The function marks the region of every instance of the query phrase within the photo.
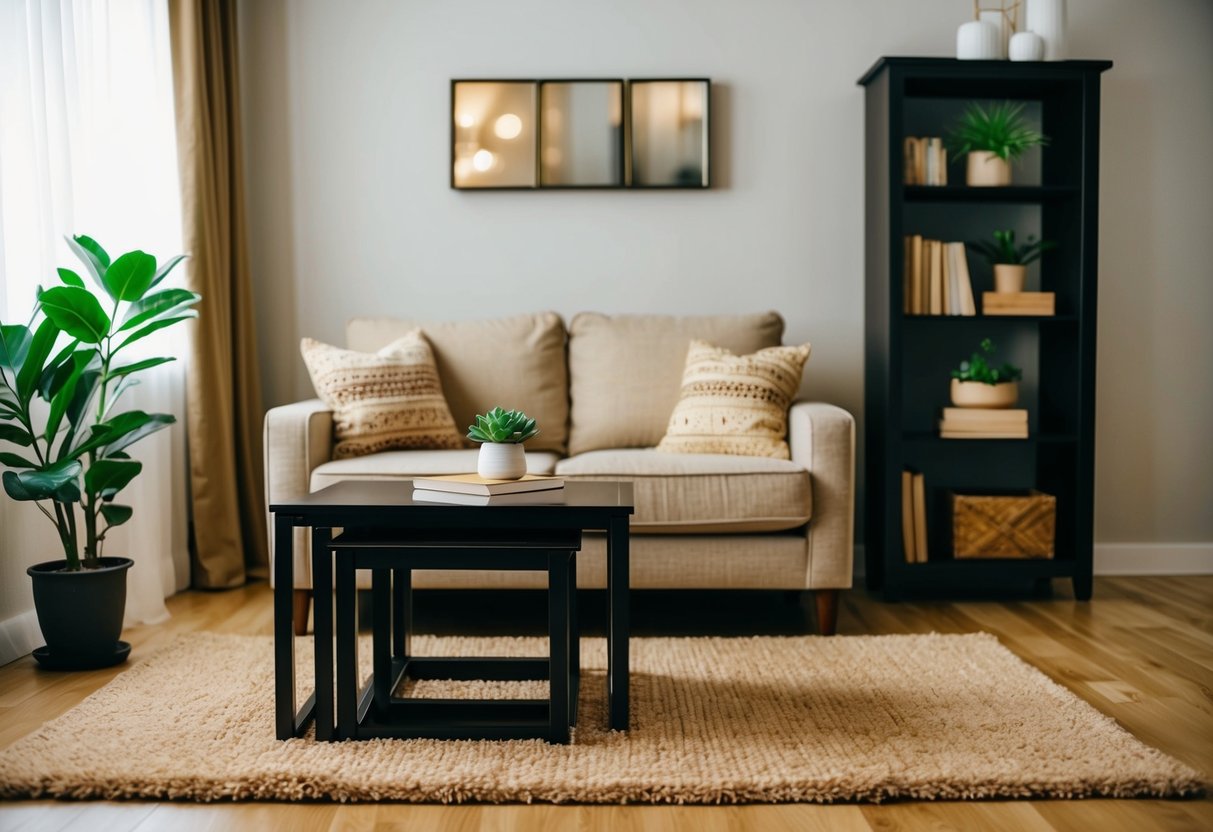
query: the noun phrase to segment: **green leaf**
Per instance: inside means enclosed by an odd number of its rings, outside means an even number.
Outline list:
[[[74,432],[89,407],[97,389],[101,374],[99,369],[86,369],[81,375],[76,387],[75,392],[68,404],[65,415]]]
[[[46,315],[61,329],[82,342],[96,344],[100,343],[109,332],[110,321],[96,297],[86,289],[72,286],[62,286],[49,289],[42,295],[41,306]]]
[[[154,287],[164,280],[168,275],[187,255],[181,254],[172,258],[164,264],[156,271],[151,284]]]
[[[39,382],[39,393],[44,400],[50,401],[69,375],[71,370],[70,357],[78,345],[78,341],[74,340],[65,347],[45,366]]]
[[[110,500],[135,478],[140,473],[142,466],[141,462],[130,460],[102,459],[92,464],[85,474],[85,490],[91,495],[99,496],[102,500]]]
[[[105,290],[104,276],[110,262],[109,256],[102,247],[91,238],[84,235],[66,238],[69,246],[80,260],[84,262],[90,274],[99,287]]]
[[[114,353],[130,344],[143,338],[158,330],[187,319],[196,318],[198,313],[194,310],[190,310],[178,316],[167,318],[158,319],[138,330],[124,340],[114,351]]]
[[[60,330],[51,319],[47,317],[39,326],[34,335],[28,352],[17,375],[16,388],[21,401],[28,403],[36,389],[45,363],[59,335]]]
[[[123,524],[130,520],[133,514],[133,507],[110,503],[106,503],[101,506],[100,510],[109,527],[115,527]]]
[[[32,445],[33,439],[25,429],[21,427],[8,425],[0,425],[0,441],[8,442],[19,446],[26,447]]]
[[[44,435],[48,442],[53,440],[57,433],[63,417],[76,392],[76,388],[81,376],[97,358],[97,349],[87,349],[74,352],[71,357],[71,370],[56,394],[52,398],[46,424],[46,430]]]
[[[119,367],[110,371],[108,378],[113,379],[158,366],[177,360],[172,357],[160,357],[158,358],[150,358]]]
[[[34,469],[39,467],[37,463],[10,452],[0,452],[0,463],[12,468],[17,468]]]
[[[57,271],[62,282],[66,285],[74,286],[80,288],[86,288],[83,279],[75,272],[69,269],[63,268],[59,268]]]
[[[13,472],[5,472],[3,476],[4,489],[12,499],[25,501],[30,500],[57,499],[70,502],[73,495],[79,500],[78,479],[82,469],[80,462],[76,460],[61,462],[40,470]]]
[[[165,316],[177,309],[190,306],[199,301],[202,296],[184,289],[167,289],[144,298],[130,306],[118,331],[129,330],[153,318]]]
[[[103,278],[107,289],[113,299],[133,302],[139,300],[150,287],[156,272],[156,258],[140,250],[135,250],[122,255],[109,266]]]
[[[102,452],[104,456],[111,457],[144,438],[167,427],[177,420],[170,414],[140,414],[147,417],[147,421],[141,425],[121,432],[117,430],[107,443]],[[112,422],[128,414],[122,414]]]
[[[150,414],[136,410],[122,413],[107,421],[92,426],[88,439],[74,452],[80,454],[106,446],[103,456],[111,456],[144,436],[148,435],[174,422],[174,416],[163,414]]]
[[[0,368],[6,368],[14,370],[21,366],[32,342],[32,334],[27,326],[21,325],[1,325],[0,330]]]

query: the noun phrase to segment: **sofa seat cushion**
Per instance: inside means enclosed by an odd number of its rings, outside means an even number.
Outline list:
[[[713,454],[667,454],[648,449],[590,451],[558,462],[554,473],[572,479],[632,481],[636,510],[630,526],[634,532],[651,534],[742,533],[781,531],[800,527],[810,519],[812,508],[810,474],[802,465],[786,460]]]
[[[314,492],[329,485],[348,480],[386,480],[409,479],[420,476],[432,476],[475,472],[477,464],[478,449],[429,451],[392,451],[327,462],[313,470],[310,481],[310,489]],[[559,456],[553,452],[527,451],[526,456],[529,474],[553,475]]]

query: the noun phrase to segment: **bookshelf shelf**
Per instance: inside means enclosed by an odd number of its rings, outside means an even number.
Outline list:
[[[917,58],[881,58],[860,81],[865,91],[865,321],[866,581],[892,601],[917,592],[960,594],[983,590],[1010,591],[1018,584],[1039,589],[1057,577],[1072,580],[1076,598],[1088,600],[1092,589],[1092,555],[1098,215],[1100,75],[1112,66],[1108,61],[1013,62]],[[946,240],[976,239],[1001,227],[1059,243],[1039,264],[1039,291],[1054,293],[1058,315],[962,316],[903,314],[906,236]],[[950,119],[970,100],[1022,100],[1051,143],[1015,171],[1017,185],[976,189],[963,185],[963,163],[951,164],[949,186],[904,185],[905,137],[944,135]],[[977,492],[1034,488],[1056,497],[1055,559],[952,559],[946,492],[960,486]],[[940,408],[946,407],[948,371],[987,334],[999,344],[999,357],[1025,369],[1019,408],[1027,408],[1032,435],[1023,439],[943,439],[933,427]],[[907,469],[923,474],[913,478],[914,530],[926,529],[927,539],[910,547],[930,553],[927,562],[907,563],[902,528],[902,476]]]

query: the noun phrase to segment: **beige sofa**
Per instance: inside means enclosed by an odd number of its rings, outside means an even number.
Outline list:
[[[677,399],[689,339],[697,337],[741,354],[780,344],[784,321],[776,314],[700,317],[576,315],[567,327],[555,312],[500,319],[450,322],[356,319],[347,326],[349,348],[374,352],[419,325],[433,346],[445,394],[458,426],[470,425],[474,415],[496,405],[523,409],[538,420],[542,432],[526,445],[530,471],[575,479],[632,480],[637,507],[631,523],[631,584],[633,588],[741,588],[815,591],[820,631],[833,633],[838,590],[852,586],[854,473],[854,420],[848,412],[827,403],[795,402],[789,413],[790,460],[735,456],[670,454],[654,451]],[[289,500],[346,479],[390,480],[475,470],[476,450],[395,451],[332,461],[332,416],[318,399],[270,409],[265,420],[266,505]],[[417,588],[543,586],[540,572],[418,572],[413,581]],[[587,535],[580,558],[578,585],[591,588],[605,587],[605,542],[599,535]],[[299,529],[294,544],[298,628],[307,621],[306,591],[311,585],[309,537]]]

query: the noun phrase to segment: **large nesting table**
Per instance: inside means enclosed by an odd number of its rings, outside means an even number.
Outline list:
[[[518,540],[522,532],[546,533],[604,531],[607,537],[608,645],[607,697],[610,729],[627,730],[629,722],[628,680],[629,676],[628,628],[629,547],[628,526],[633,504],[631,483],[609,482],[569,482],[545,503],[468,505],[413,501],[411,481],[346,481],[289,502],[271,505],[274,527],[275,725],[279,740],[301,735],[313,717],[316,721],[318,739],[331,739],[335,725],[332,584],[333,528],[357,535],[395,535],[402,529],[434,541],[448,535],[454,540],[465,539],[469,532],[491,535],[494,530],[503,531],[502,542]],[[297,705],[292,614],[294,579],[294,528],[309,527],[312,535],[316,684],[302,706]]]

